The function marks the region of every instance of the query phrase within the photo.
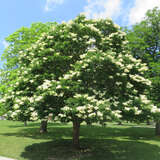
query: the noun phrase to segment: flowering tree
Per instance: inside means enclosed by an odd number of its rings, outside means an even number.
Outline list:
[[[17,81],[10,91],[10,95],[7,95],[0,101],[7,105],[8,102],[12,103],[13,109],[12,116],[13,118],[22,113],[30,113],[30,118],[34,120],[39,119],[47,119],[50,114],[52,114],[54,118],[59,120],[62,122],[73,122],[73,141],[74,147],[79,148],[79,130],[81,122],[101,122],[106,121],[109,119],[118,119],[125,116],[127,113],[131,113],[135,118],[138,116],[140,117],[147,113],[146,111],[150,111],[150,102],[145,95],[146,88],[150,86],[151,82],[142,76],[147,69],[146,65],[141,63],[141,61],[134,58],[129,54],[126,48],[125,34],[109,19],[91,20],[87,20],[82,14],[71,21],[54,26],[49,32],[44,34],[32,47],[24,51],[19,52],[19,68]]]
[[[29,28],[27,27],[23,27],[19,29],[18,30],[7,37],[6,36],[5,40],[8,44],[8,46],[4,51],[4,52],[1,57],[3,61],[3,66],[1,70],[0,71],[0,97],[3,97],[4,94],[8,94],[8,89],[9,91],[12,87],[11,84],[15,84],[17,80],[17,72],[19,69],[20,64],[19,63],[18,59],[20,51],[24,51],[28,48],[34,43],[38,40],[42,33],[48,32],[49,28],[57,24],[55,23],[50,22],[46,23],[42,23],[38,22],[39,23],[33,23]],[[26,112],[23,112],[16,117],[16,120],[20,120],[24,122],[26,124],[27,121],[30,120],[30,112],[24,113]],[[3,105],[1,106],[2,114],[4,114],[8,110],[12,110],[12,109],[9,102],[7,106],[4,109]],[[13,119],[10,116],[12,112],[13,111],[8,112],[8,118],[9,118]]]

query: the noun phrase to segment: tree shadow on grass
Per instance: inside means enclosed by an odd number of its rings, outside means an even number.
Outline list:
[[[88,126],[82,125],[80,131],[80,142],[83,147],[90,148],[86,151],[81,151],[83,152],[73,150],[72,145],[72,126],[68,125],[50,124],[47,134],[39,134],[39,126],[38,128],[34,126],[23,127],[17,131],[13,133],[3,133],[0,135],[8,136],[25,137],[33,139],[37,139],[47,140],[48,142],[37,143],[27,146],[21,156],[22,157],[28,160],[160,160],[160,147],[147,143],[143,142],[143,140],[148,142],[151,140],[160,141],[159,139],[154,136],[154,128],[134,127],[112,127]]]
[[[136,141],[132,141],[128,140],[124,141],[109,139],[92,139],[84,138],[82,139],[81,140],[81,145],[86,147],[89,149],[80,151],[72,149],[72,140],[68,140],[64,139],[47,142],[39,143],[31,145],[26,147],[24,152],[20,156],[28,160],[160,160],[160,147],[146,143]]]
[[[23,127],[21,128],[26,127],[24,128],[29,127],[35,127],[39,128],[40,126],[40,122],[33,122],[35,123],[31,122],[27,122],[27,127],[26,125],[25,127],[23,122],[19,122],[18,125],[16,121],[16,124],[7,126],[10,128],[16,128]],[[57,126],[61,126],[65,124],[61,123],[58,123],[48,122],[48,127]]]
[[[53,128],[53,126],[48,128],[48,132],[43,134],[39,132],[41,131],[40,130],[39,127],[27,127],[23,128],[18,131],[10,133],[9,131],[9,133],[5,133],[1,134],[0,135],[9,136],[21,137],[25,137],[35,139],[61,139],[63,136],[68,137],[72,137],[72,127],[64,128],[59,126],[59,127],[54,126]]]
[[[112,127],[108,127],[92,126],[88,126],[82,125],[80,130],[80,134],[81,138],[92,138],[94,139],[95,137],[99,139],[112,138],[120,137],[124,139],[137,140],[143,139],[144,140],[152,140],[154,139],[160,141],[160,138],[155,137],[154,134],[154,130],[153,128],[135,127],[128,127],[126,128],[122,127],[118,128]],[[49,124],[48,129],[48,133],[44,134],[40,134],[39,131],[39,126],[33,127],[35,126],[22,127],[22,129],[12,133],[6,133],[0,134],[1,135],[8,136],[25,137],[35,139],[45,139],[52,140],[64,138],[72,138],[72,126],[68,125],[61,125],[58,123],[54,124]]]

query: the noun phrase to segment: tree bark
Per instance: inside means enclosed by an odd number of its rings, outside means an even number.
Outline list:
[[[74,121],[73,122],[73,145],[74,149],[80,149],[79,137],[80,123],[76,120]]]
[[[91,126],[92,123],[88,121],[87,124],[89,126]]]
[[[27,126],[27,121],[24,121],[24,126]]]
[[[149,125],[151,125],[150,120],[147,119],[147,120],[146,124]]]
[[[40,133],[47,133],[47,120],[42,120],[41,123],[40,129]]]
[[[155,134],[156,136],[160,136],[160,121],[157,121],[156,123],[155,130]]]
[[[122,122],[120,121],[119,120],[118,125],[122,125]]]

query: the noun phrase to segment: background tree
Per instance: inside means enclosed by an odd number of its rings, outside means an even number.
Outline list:
[[[110,20],[87,20],[82,14],[73,20],[66,23],[58,24],[52,28],[46,33],[42,35],[38,41],[26,50],[20,52],[18,73],[16,85],[13,86],[7,95],[1,100],[6,106],[9,102],[13,104],[14,112],[12,112],[12,117],[16,117],[20,113],[26,112],[31,114],[31,119],[39,119],[46,120],[51,113],[54,117],[62,122],[73,122],[73,144],[75,148],[79,148],[79,134],[80,124],[83,122],[99,122],[106,121],[109,119],[118,119],[126,112],[132,112],[137,116],[144,116],[149,109],[150,111],[150,102],[145,95],[146,89],[152,83],[147,79],[143,78],[144,73],[147,69],[146,65],[132,57],[126,48],[125,34]]]
[[[133,28],[127,31],[127,36],[129,43],[129,48],[134,57],[141,60],[146,63],[149,68],[149,69],[146,73],[145,77],[150,79],[152,81],[153,87],[149,90],[148,95],[153,101],[156,106],[160,107],[160,102],[159,104],[160,98],[160,78],[159,80],[160,72],[160,11],[157,7],[152,10],[149,10],[146,14],[145,18],[139,23],[136,24],[131,27]],[[160,135],[160,119],[158,115],[156,113],[155,121],[156,119],[156,135]]]
[[[38,40],[42,33],[48,32],[49,28],[56,24],[51,22],[45,23],[38,22],[36,23],[31,24],[31,27],[23,27],[19,29],[15,32],[7,37],[5,39],[8,44],[8,47],[7,47],[2,55],[2,59],[4,62],[4,67],[9,70],[12,69],[14,69],[18,67],[18,59],[20,52],[20,51],[24,51],[28,48],[34,43]]]
[[[1,57],[3,61],[3,67],[1,70],[1,76],[0,93],[1,95],[6,94],[7,94],[8,90],[11,89],[11,85],[14,85],[16,82],[17,76],[17,72],[19,68],[19,65],[18,58],[20,55],[22,51],[26,51],[30,46],[38,40],[42,33],[48,32],[49,28],[50,28],[56,24],[57,23],[50,23],[52,22],[47,23],[43,23],[37,22],[39,23],[33,23],[30,28],[26,27],[22,27],[12,34],[5,39],[9,46],[4,50],[4,52]],[[17,120],[20,120],[26,123],[27,120],[29,120],[30,114],[31,113],[26,113],[22,114],[22,112],[17,118]],[[10,110],[13,108],[12,107],[8,105],[8,108],[4,110]],[[1,109],[3,107],[2,105]]]

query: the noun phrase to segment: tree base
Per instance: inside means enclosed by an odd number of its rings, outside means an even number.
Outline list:
[[[157,122],[156,123],[155,130],[155,134],[156,136],[160,136],[160,121],[159,121]]]
[[[73,148],[77,150],[81,150],[80,149],[79,136],[80,124],[77,120],[73,121]]]
[[[47,121],[41,121],[40,132],[40,133],[44,134],[42,133],[47,133]]]
[[[27,121],[24,121],[24,126],[27,126]]]

